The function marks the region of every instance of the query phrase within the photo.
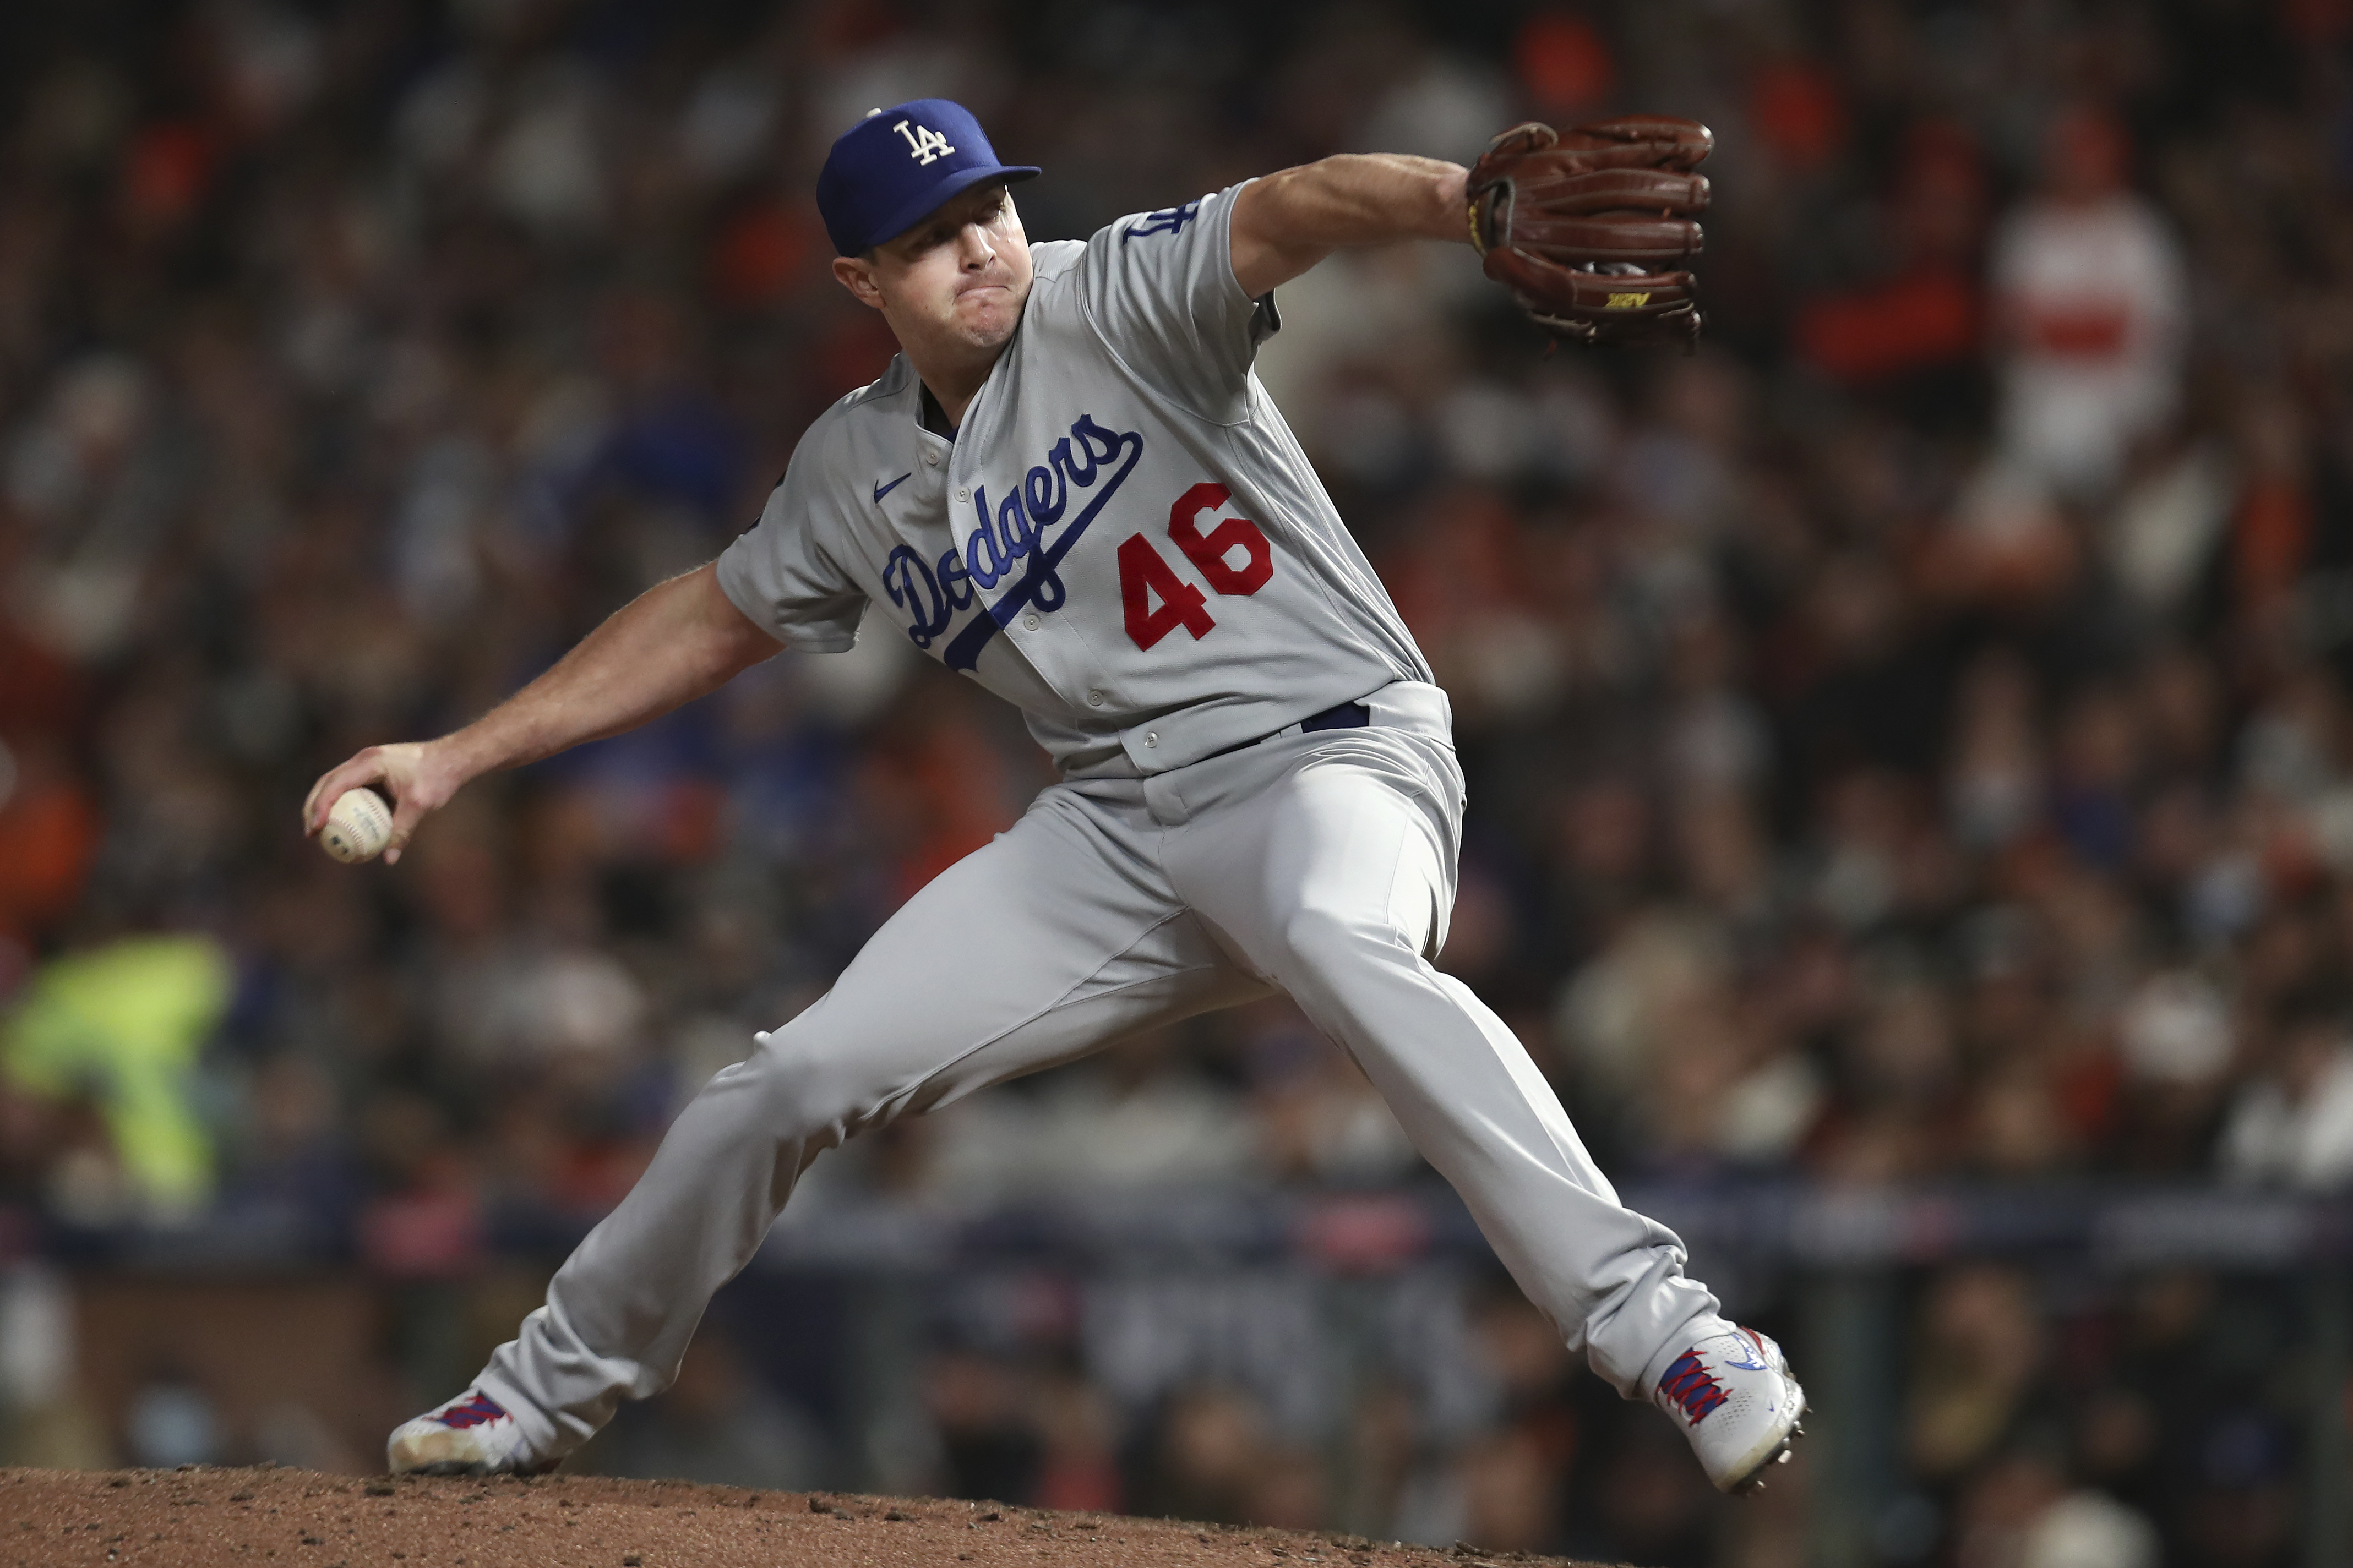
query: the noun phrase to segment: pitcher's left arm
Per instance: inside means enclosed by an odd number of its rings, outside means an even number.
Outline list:
[[[1339,154],[1264,176],[1244,186],[1236,198],[1229,232],[1234,277],[1254,300],[1303,274],[1335,249],[1420,237],[1468,243],[1466,168],[1451,163],[1409,154]]]

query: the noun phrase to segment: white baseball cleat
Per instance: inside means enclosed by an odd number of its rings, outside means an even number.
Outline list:
[[[445,1476],[531,1475],[552,1470],[558,1460],[534,1455],[515,1417],[502,1405],[480,1390],[471,1390],[456,1400],[396,1426],[387,1441],[388,1469],[394,1474],[414,1473]]]
[[[1730,1328],[1695,1342],[1667,1366],[1655,1389],[1652,1401],[1679,1424],[1715,1489],[1735,1495],[1758,1489],[1769,1466],[1788,1459],[1792,1437],[1803,1434],[1799,1422],[1806,1408],[1805,1397],[1776,1342],[1746,1328]]]

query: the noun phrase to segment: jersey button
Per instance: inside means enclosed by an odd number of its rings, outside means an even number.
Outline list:
[[[923,461],[927,466],[936,467],[940,458],[936,450],[925,449]]]
[[[1025,615],[1023,623],[1026,630],[1036,631],[1039,629],[1041,622],[1039,617],[1035,612]]]
[[[1100,707],[1103,705],[1106,700],[1103,692],[1098,689],[1092,689],[1087,694],[1087,701],[1090,706]]]
[[[970,490],[965,488],[959,488],[956,492],[956,498],[958,501],[967,501],[970,497]]]
[[[1156,731],[1147,731],[1145,739],[1145,742],[1147,748],[1155,748],[1157,744],[1157,738]]]

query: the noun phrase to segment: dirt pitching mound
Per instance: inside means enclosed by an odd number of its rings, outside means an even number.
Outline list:
[[[755,1491],[692,1484],[565,1476],[486,1480],[335,1476],[295,1469],[189,1468],[175,1471],[75,1472],[0,1469],[0,1563],[32,1568],[817,1568],[820,1565],[972,1563],[977,1568],[1033,1568],[1061,1563],[1143,1568],[1184,1564],[1196,1568],[1469,1568],[1474,1563],[1563,1563],[1564,1560],[1378,1543],[1349,1537],[1039,1510],[989,1503]]]

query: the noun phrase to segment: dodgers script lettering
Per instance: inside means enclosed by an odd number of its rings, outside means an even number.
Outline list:
[[[970,530],[960,548],[951,548],[934,562],[906,544],[894,547],[882,567],[882,581],[892,603],[911,616],[907,634],[917,647],[928,650],[982,592],[1010,581],[1010,586],[958,632],[941,655],[950,668],[971,670],[988,638],[1027,606],[1050,614],[1064,605],[1067,591],[1057,571],[1062,560],[1132,472],[1145,447],[1140,432],[1113,430],[1083,413],[1044,458],[1002,493],[993,496],[985,484],[971,490]]]

